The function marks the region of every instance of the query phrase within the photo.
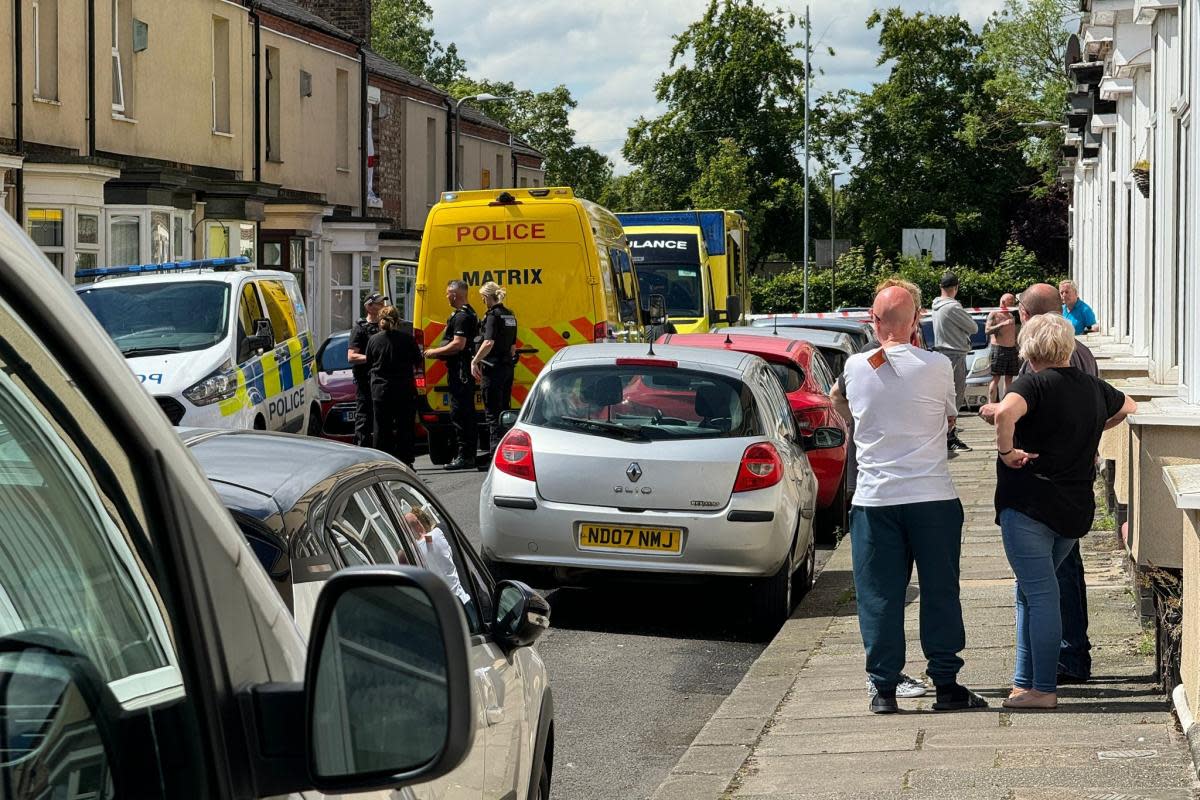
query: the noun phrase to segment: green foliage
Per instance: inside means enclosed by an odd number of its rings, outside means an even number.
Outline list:
[[[835,151],[848,158],[850,148],[856,144],[861,157],[844,192],[846,216],[859,241],[893,254],[899,249],[903,227],[945,228],[952,257],[968,265],[982,266],[995,258],[1005,244],[1008,222],[1023,196],[1021,189],[1032,180],[1019,149],[1022,130],[1014,125],[968,128],[965,122],[990,115],[993,103],[984,88],[994,73],[978,59],[983,41],[961,17],[913,13],[894,8],[872,14],[867,27],[879,29],[879,65],[890,64],[889,77],[866,93],[845,92],[824,102],[831,107],[824,128]]]
[[[742,207],[761,220],[756,229],[756,254],[779,252],[801,255],[803,246],[794,189],[803,171],[792,149],[798,134],[796,109],[803,106],[804,58],[790,38],[797,21],[792,14],[764,9],[754,0],[710,0],[703,15],[675,38],[668,71],[657,80],[656,95],[666,111],[654,119],[639,118],[630,129],[623,152],[636,169],[637,177],[618,190],[620,195],[655,201],[641,208],[684,208],[710,204],[709,199],[746,196]],[[736,186],[719,187],[721,177],[732,173]]]
[[[902,258],[894,262],[878,251],[874,260],[869,263],[862,247],[853,247],[839,258],[836,274],[825,268],[810,270],[809,291],[809,311],[825,311],[841,306],[871,306],[876,285],[888,277],[897,276],[913,282],[921,289],[923,302],[926,307],[939,295],[939,281],[947,267],[916,258]],[[1002,254],[996,267],[988,272],[961,266],[949,268],[960,280],[959,300],[966,306],[996,306],[1004,292],[1018,293],[1034,283],[1042,281],[1058,284],[1059,276],[1049,273],[1028,250],[1011,242]],[[753,278],[752,283],[752,308],[757,313],[793,313],[803,310],[803,269],[798,268],[767,278]],[[831,283],[836,279],[836,302],[831,306]]]
[[[372,8],[372,21],[371,48],[380,55],[439,86],[446,86],[466,75],[466,63],[458,54],[456,45],[452,43],[444,47],[435,39],[432,24],[432,9],[426,0],[374,0]]]

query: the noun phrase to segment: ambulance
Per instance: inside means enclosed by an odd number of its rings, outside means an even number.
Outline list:
[[[119,348],[130,368],[174,425],[213,428],[235,428],[318,434],[321,420],[312,341],[306,310],[294,275],[275,270],[247,271],[236,269],[248,259],[234,258],[77,271],[77,277],[98,279],[78,286],[75,291]]]
[[[481,319],[485,309],[477,287],[492,280],[508,291],[505,304],[518,317],[518,362],[514,379],[512,404],[520,406],[541,369],[558,350],[570,344],[644,340],[644,331],[637,277],[625,235],[615,215],[602,207],[574,196],[571,188],[554,187],[445,192],[427,217],[416,274],[414,330],[425,348],[438,347],[451,312],[443,292],[450,280],[462,280],[469,285],[469,302]],[[452,458],[446,362],[427,360],[424,377],[418,380],[422,421],[429,432],[430,457],[436,465]]]
[[[683,211],[620,212],[617,216],[624,227],[634,259],[642,301],[654,294],[665,297],[667,315],[679,333],[702,333],[719,324],[738,325],[743,313],[749,311],[748,253],[749,233],[745,218],[740,212],[719,210]]]

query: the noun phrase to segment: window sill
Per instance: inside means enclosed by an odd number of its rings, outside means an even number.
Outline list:
[[[61,106],[61,101],[57,99],[45,98],[35,95],[32,98],[34,103],[44,104],[54,106]]]
[[[341,174],[350,174],[351,170],[347,167],[339,167],[335,168],[337,172]]]
[[[214,136],[231,139],[235,138],[232,133],[223,131],[214,130],[210,133]]]
[[[132,124],[137,124],[137,120],[133,118],[125,116],[117,112],[113,112],[112,119],[115,121]]]

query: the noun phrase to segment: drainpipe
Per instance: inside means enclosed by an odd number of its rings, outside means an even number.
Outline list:
[[[445,135],[446,145],[446,181],[447,191],[453,191],[455,187],[454,162],[457,157],[457,153],[451,153],[454,146],[454,134],[451,119],[454,112],[454,100],[448,95],[444,100],[446,107],[446,131]]]
[[[22,4],[21,0],[17,0],[13,5],[14,45],[13,49],[14,59],[14,100],[15,124],[14,128],[16,148],[19,155],[24,155],[23,115],[24,97],[23,55]],[[17,169],[14,185],[16,218],[20,224],[24,225],[24,209],[23,205],[24,183],[24,168]]]
[[[367,111],[368,101],[368,72],[365,45],[359,44],[358,49],[361,76],[360,87],[360,135],[359,139],[360,159],[359,179],[360,185],[360,215],[364,218],[368,216],[368,190],[366,178],[368,165],[367,158],[368,115]]]
[[[511,131],[509,131],[509,143],[512,169],[511,176],[511,187],[516,188],[518,184],[517,174],[518,160],[514,142],[514,137]]]
[[[253,103],[253,123],[254,127],[253,140],[254,155],[253,174],[255,182],[262,182],[262,72],[261,21],[258,11],[257,1],[249,4],[249,14],[254,24],[253,43],[253,68],[254,80]]]
[[[87,7],[87,22],[88,28],[87,49],[88,53],[87,76],[87,119],[88,157],[94,158],[97,152],[96,119],[96,27],[95,0],[88,0]]]

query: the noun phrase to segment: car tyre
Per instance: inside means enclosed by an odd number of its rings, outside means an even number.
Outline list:
[[[544,756],[537,779],[534,796],[535,800],[550,800],[551,780],[550,766]]]
[[[320,437],[322,433],[322,418],[319,406],[314,405],[309,412],[306,432],[309,437]]]
[[[848,529],[848,506],[846,479],[844,474],[837,492],[829,507],[818,512],[814,521],[814,534],[822,543],[830,544],[837,542],[837,532],[839,528],[845,533]]]
[[[815,537],[811,537],[797,579],[793,579],[793,591],[798,592],[801,597],[805,595],[814,587],[816,578],[816,556]]]
[[[428,446],[430,459],[433,464],[439,466],[448,464],[454,456],[453,440],[448,431],[430,427],[428,431]]]
[[[793,584],[794,562],[791,548],[789,548],[785,561],[774,575],[754,582],[751,586],[751,606],[753,625],[756,633],[764,638],[772,638],[790,615],[794,604],[792,589]]]

